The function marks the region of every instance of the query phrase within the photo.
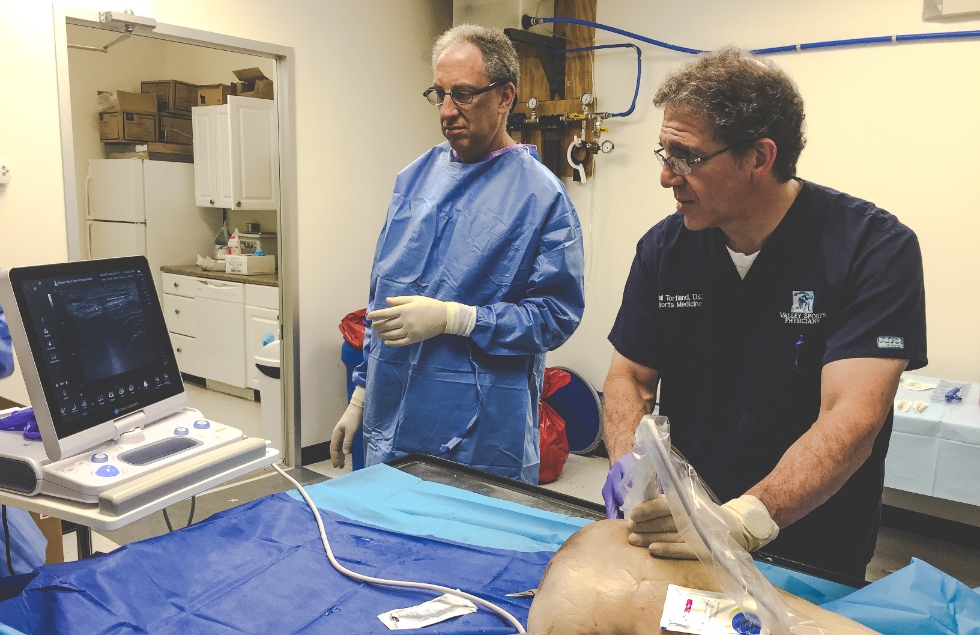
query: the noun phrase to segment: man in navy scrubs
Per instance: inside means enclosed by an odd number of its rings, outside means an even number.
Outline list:
[[[616,349],[605,384],[605,438],[613,467],[603,492],[610,515],[619,514],[621,472],[640,418],[653,410],[659,389],[660,413],[670,419],[673,442],[723,502],[719,512],[740,545],[861,578],[874,552],[879,523],[885,458],[892,426],[892,406],[901,373],[927,364],[922,260],[916,236],[892,215],[873,204],[796,177],[796,163],[805,143],[803,101],[793,81],[770,61],[731,47],[704,55],[666,78],[653,102],[665,108],[657,153],[662,187],[673,189],[678,211],[655,226],[639,241],[619,313],[609,338]],[[678,535],[662,496],[632,510],[630,542],[663,557],[694,557]],[[852,148],[841,148],[840,160],[855,161]]]

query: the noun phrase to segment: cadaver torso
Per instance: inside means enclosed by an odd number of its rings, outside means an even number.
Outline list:
[[[712,574],[698,561],[653,558],[646,549],[632,546],[627,541],[626,520],[606,520],[593,523],[573,534],[556,553],[546,569],[529,613],[528,632],[537,635],[650,635],[672,632],[659,630],[668,584],[715,592],[721,591]],[[793,614],[816,621],[833,635],[865,635],[875,632],[847,618],[837,615],[783,591],[779,591],[781,599]]]

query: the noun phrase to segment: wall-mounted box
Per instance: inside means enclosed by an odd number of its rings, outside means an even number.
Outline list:
[[[522,15],[528,15],[535,17],[553,17],[555,13],[555,0],[453,0],[453,26],[468,23],[502,30],[508,28],[522,29]],[[551,35],[553,25],[547,24],[533,26],[529,31],[545,35]]]
[[[961,17],[973,15],[980,15],[980,0],[924,0],[923,13],[923,19],[937,19],[949,17]]]

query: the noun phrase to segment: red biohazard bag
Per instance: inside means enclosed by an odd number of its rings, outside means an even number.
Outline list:
[[[557,479],[561,472],[569,454],[565,420],[544,400],[561,388],[570,383],[571,375],[564,370],[546,367],[539,410],[540,467],[539,478],[539,484],[550,483]]]
[[[339,328],[346,342],[358,350],[363,349],[365,328],[366,309],[361,309],[345,316],[339,324]]]

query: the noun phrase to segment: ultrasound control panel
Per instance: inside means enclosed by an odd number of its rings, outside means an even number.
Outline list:
[[[88,503],[97,502],[100,493],[151,472],[242,439],[244,435],[240,430],[209,420],[195,409],[186,408],[139,431],[138,435],[109,442],[82,454],[43,466],[45,493]]]

